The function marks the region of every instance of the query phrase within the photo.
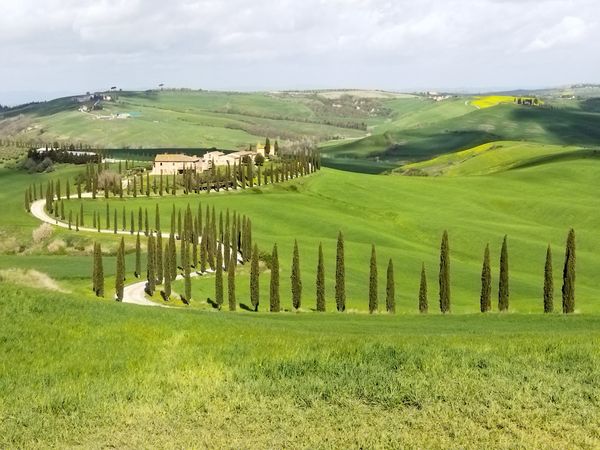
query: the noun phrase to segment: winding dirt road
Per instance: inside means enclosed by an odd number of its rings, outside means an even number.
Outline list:
[[[163,307],[169,306],[159,304],[148,299],[145,292],[145,287],[146,281],[140,281],[126,286],[124,288],[123,302],[126,303],[144,306]],[[41,199],[33,202],[30,207],[31,214],[41,221],[54,226],[65,228],[69,228],[68,224],[48,215],[45,210],[46,200]],[[97,229],[79,226],[79,231],[88,232],[93,232],[98,233]],[[100,232],[107,234],[115,234],[114,230],[109,230],[101,229]],[[131,235],[130,231],[117,230],[117,234]],[[83,193],[81,198],[92,198],[90,193]],[[193,277],[202,275],[194,271],[189,275]],[[183,280],[183,275],[178,275],[175,280]],[[238,253],[237,257],[239,262],[242,262],[241,255]]]

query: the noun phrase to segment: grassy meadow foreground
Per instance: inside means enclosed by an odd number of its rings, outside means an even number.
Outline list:
[[[92,447],[152,447],[271,448],[293,447],[316,448],[400,447],[411,448],[597,448],[600,444],[600,399],[597,387],[600,382],[600,318],[596,315],[555,316],[531,315],[377,316],[325,314],[245,314],[157,309],[94,301],[83,301],[80,297],[5,285],[0,300],[0,445],[5,448]]]

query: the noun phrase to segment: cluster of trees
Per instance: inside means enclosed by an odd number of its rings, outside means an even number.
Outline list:
[[[185,291],[181,299],[188,304],[191,300],[191,274],[193,270],[199,273],[216,272],[218,278],[224,267],[235,276],[235,268],[238,261],[245,262],[250,260],[252,252],[252,224],[250,219],[244,215],[229,211],[216,213],[215,208],[211,209],[207,206],[204,212],[200,203],[194,215],[189,204],[185,211],[177,210],[173,204],[171,217],[170,232],[164,243],[161,229],[159,208],[157,204],[153,227],[149,229],[147,210],[144,216],[147,254],[145,271],[146,275],[146,292],[150,295],[154,295],[157,286],[163,285],[162,297],[167,301],[171,295],[171,284],[180,272],[185,281]],[[122,237],[120,250],[117,255],[116,298],[122,300],[122,282],[125,278],[124,246]],[[140,232],[138,229],[136,242],[134,275],[137,279],[142,276],[142,258]],[[94,251],[94,267],[102,266],[97,261],[99,257]],[[93,286],[100,284],[96,277],[97,271],[94,269]],[[107,209],[107,221],[111,220]]]
[[[101,155],[91,152],[86,152],[63,149],[52,148],[48,148],[43,151],[36,149],[28,149],[27,158],[39,163],[41,161],[47,158],[56,163],[65,163],[76,164],[76,165],[101,162]]]

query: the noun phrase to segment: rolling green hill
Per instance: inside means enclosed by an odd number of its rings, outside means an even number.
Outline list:
[[[264,140],[265,136],[280,140],[283,144],[308,138],[321,147],[325,166],[361,172],[380,173],[407,163],[418,161],[496,141],[524,141],[534,143],[583,147],[596,146],[600,140],[600,113],[593,97],[567,98],[552,91],[544,91],[546,101],[543,107],[530,107],[493,101],[485,102],[486,108],[478,109],[477,102],[482,99],[502,99],[502,96],[475,97],[456,96],[437,102],[425,96],[405,95],[372,91],[338,91],[251,93],[231,93],[181,90],[175,91],[120,92],[110,94],[115,98],[101,103],[102,110],[81,112],[76,98],[66,98],[44,103],[28,105],[7,111],[0,121],[0,139],[17,139],[22,141],[83,143],[102,148],[243,148]]]

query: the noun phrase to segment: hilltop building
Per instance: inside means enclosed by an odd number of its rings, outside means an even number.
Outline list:
[[[264,154],[264,147],[263,152],[247,151],[241,151],[230,153],[226,153],[218,151],[211,151],[204,154],[201,158],[197,156],[190,156],[183,154],[162,154],[156,155],[151,174],[156,175],[162,174],[166,175],[181,174],[186,170],[194,170],[197,172],[202,172],[209,170],[213,167],[240,164],[246,157],[251,159],[253,162],[258,154]]]

